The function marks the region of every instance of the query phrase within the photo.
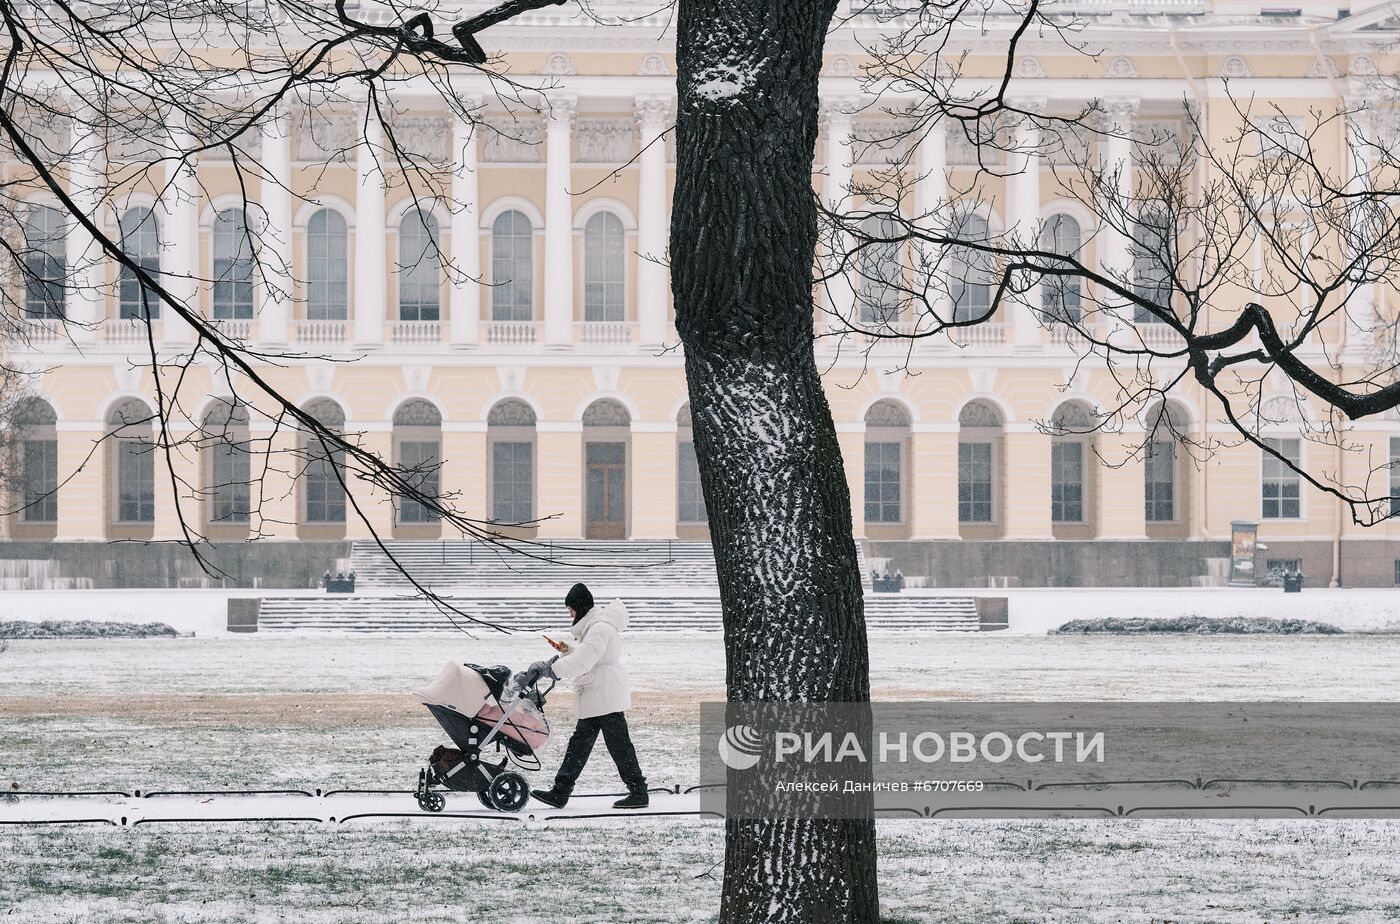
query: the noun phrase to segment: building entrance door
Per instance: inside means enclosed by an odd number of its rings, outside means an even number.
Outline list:
[[[622,442],[588,442],[586,446],[586,510],[585,537],[592,539],[625,539],[626,521],[626,444]]]

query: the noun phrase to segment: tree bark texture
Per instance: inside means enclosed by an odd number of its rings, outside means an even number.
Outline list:
[[[837,0],[681,0],[678,21],[677,182],[674,197],[670,252],[678,331],[684,346],[696,448],[718,570],[724,618],[728,696],[731,702],[869,702],[869,676],[862,592],[842,456],[813,350],[813,274],[818,222],[811,177],[819,114],[818,85],[824,42]],[[866,820],[728,820],[721,922],[874,922],[878,916],[873,822]]]

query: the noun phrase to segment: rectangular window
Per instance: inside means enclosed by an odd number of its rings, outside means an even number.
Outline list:
[[[493,519],[503,523],[519,523],[534,519],[533,500],[533,444],[529,442],[495,442],[492,451],[492,469]]]
[[[902,523],[901,482],[901,456],[902,444],[898,442],[866,442],[865,447],[865,518],[868,523]]]
[[[154,476],[155,446],[147,441],[136,439],[118,439],[117,444],[118,470],[118,492],[117,521],[123,523],[148,523],[154,521]]]
[[[1389,441],[1389,489],[1390,505],[1389,512],[1393,515],[1400,515],[1400,437],[1391,437]]]
[[[211,445],[211,523],[247,523],[250,517],[251,499],[251,459],[247,444],[243,442],[231,442],[221,439]]]
[[[57,493],[58,486],[57,439],[23,440],[22,451],[23,502],[24,506],[23,521],[38,523],[52,523],[57,521],[58,505]]]
[[[701,486],[697,455],[693,441],[687,440],[678,444],[678,521],[684,523],[708,523],[708,518]]]
[[[345,522],[346,510],[346,492],[342,480],[345,462],[345,451],[337,447],[328,451],[317,443],[311,447],[306,473],[306,522],[337,524]]]
[[[1080,523],[1084,521],[1084,486],[1083,443],[1075,441],[1054,441],[1051,446],[1052,508],[1052,521],[1059,523]]]
[[[1263,457],[1262,466],[1262,519],[1298,519],[1301,515],[1300,498],[1301,494],[1300,475],[1269,453],[1261,453]],[[1295,438],[1270,438],[1263,442],[1295,465],[1300,465],[1301,455],[1300,439]]]
[[[959,521],[965,523],[989,523],[993,521],[992,444],[988,442],[961,442],[958,448],[958,489]]]
[[[1153,441],[1147,445],[1144,459],[1145,481],[1145,518],[1147,522],[1171,522],[1176,519],[1175,502],[1175,443],[1171,441]]]
[[[399,444],[399,467],[404,474],[404,479],[418,492],[433,499],[440,496],[440,444],[436,441],[404,441]],[[417,523],[437,523],[441,513],[413,498],[405,497],[399,500],[399,522],[404,524]]]

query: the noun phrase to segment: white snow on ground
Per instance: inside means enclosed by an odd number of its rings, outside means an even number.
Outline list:
[[[1010,633],[1039,635],[1073,619],[1110,617],[1235,616],[1262,616],[1306,619],[1334,624],[1347,631],[1400,631],[1400,589],[1342,589],[1310,588],[1298,595],[1271,588],[1176,588],[1122,589],[1036,588],[999,590],[949,588],[905,590],[905,596],[1003,596],[1009,598]],[[325,597],[323,591],[175,590],[0,591],[0,620],[85,619],[143,623],[163,621],[182,633],[225,634],[228,598],[263,595]],[[537,597],[539,592],[525,587],[489,591],[491,598],[507,596]],[[666,591],[668,596],[711,596],[702,589],[680,588]]]
[[[285,922],[352,924],[444,917],[497,922],[713,921],[717,907],[722,825],[705,819],[636,819],[547,824],[447,819],[396,822],[0,828],[0,921]],[[535,634],[507,637],[484,633],[429,636],[229,636],[169,639],[16,641],[0,657],[0,782],[30,789],[298,786],[407,788],[427,751],[446,737],[406,692],[423,685],[448,658],[521,666],[547,653]],[[1400,821],[1114,821],[904,821],[879,824],[882,906],[897,921],[1263,924],[1285,921],[1369,924],[1400,920]],[[876,633],[871,640],[872,689],[882,699],[1225,699],[1400,700],[1400,635],[1044,637],[1044,624],[1082,616],[1139,614],[1169,596],[1161,611],[1177,614],[1211,599],[1247,602],[1253,615],[1302,615],[1327,621],[1391,605],[1388,591],[1310,591],[1287,599],[1278,591],[1010,591],[1019,632],[948,636]],[[719,634],[629,634],[627,659],[638,693],[631,719],[644,769],[656,784],[695,783],[697,704],[722,695],[724,662]],[[52,618],[77,602],[77,617],[222,623],[223,591],[0,593],[4,617]],[[571,697],[557,696],[548,711],[558,727],[538,782],[557,766],[572,721]],[[587,794],[617,787],[601,744],[580,786]],[[1282,605],[1318,607],[1287,614]]]

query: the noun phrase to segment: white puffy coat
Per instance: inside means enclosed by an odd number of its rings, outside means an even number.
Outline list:
[[[604,607],[596,607],[570,629],[577,642],[570,651],[553,662],[555,677],[573,683],[578,696],[575,717],[583,719],[627,710],[630,706],[630,685],[622,660],[621,634],[628,624],[628,614],[621,600],[615,599]]]

